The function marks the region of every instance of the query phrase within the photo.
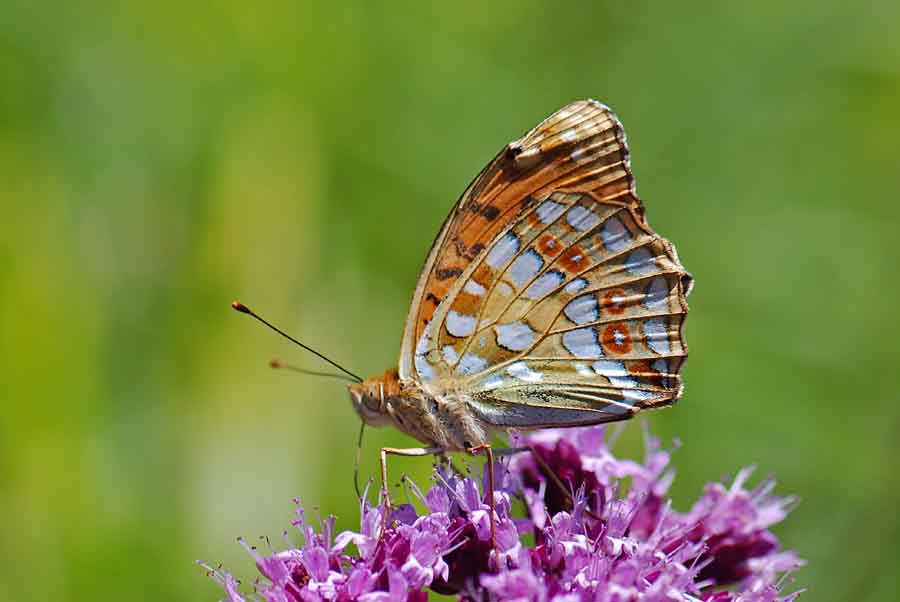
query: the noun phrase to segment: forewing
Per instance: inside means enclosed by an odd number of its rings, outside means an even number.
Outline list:
[[[417,379],[437,392],[455,390],[470,397],[473,409],[489,424],[522,428],[593,423],[624,418],[643,407],[664,405],[676,399],[681,389],[679,371],[686,352],[681,332],[690,280],[671,245],[652,231],[643,219],[643,208],[634,191],[623,130],[608,108],[594,101],[579,101],[560,110],[520,140],[509,144],[466,191],[438,237],[422,275],[407,325],[401,362],[401,377]]]

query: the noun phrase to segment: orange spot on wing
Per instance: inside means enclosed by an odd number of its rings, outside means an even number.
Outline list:
[[[451,308],[459,313],[469,315],[474,315],[478,313],[478,309],[481,303],[481,297],[464,292],[459,293],[453,301]]]
[[[491,267],[485,263],[482,263],[474,272],[471,279],[483,286],[487,286],[493,281],[493,271]]]
[[[560,256],[559,260],[565,270],[572,273],[577,273],[587,268],[591,263],[589,258],[584,251],[579,245],[574,245],[569,248]]]
[[[645,360],[628,362],[627,369],[629,374],[643,379],[653,385],[658,386],[662,386],[662,375],[651,367],[649,362]]]
[[[604,294],[601,300],[601,306],[603,310],[611,314],[616,315],[622,314],[625,310],[625,307],[614,299],[616,297],[623,298],[627,294],[622,288],[617,288],[611,290]]]
[[[630,352],[632,348],[632,344],[627,327],[622,323],[613,323],[606,326],[601,333],[600,338],[600,342],[604,350],[616,354],[626,354]]]
[[[539,238],[537,245],[538,251],[545,257],[555,257],[561,252],[562,247],[557,238],[550,234],[545,234]]]
[[[420,321],[422,325],[416,330],[419,335],[424,328],[432,319],[438,303],[425,303],[420,306],[419,311]],[[428,291],[430,295],[437,299],[437,295],[432,291]]]
[[[628,362],[627,368],[628,372],[633,375],[645,375],[649,373],[656,373],[650,367],[649,362],[645,360],[640,360],[636,361]]]

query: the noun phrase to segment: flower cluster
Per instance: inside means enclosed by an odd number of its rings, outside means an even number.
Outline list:
[[[792,552],[781,551],[769,527],[783,519],[793,500],[770,495],[774,482],[765,481],[751,490],[746,487],[751,471],[741,470],[731,484],[710,483],[688,512],[675,511],[665,496],[675,474],[669,467],[670,453],[648,434],[643,462],[616,458],[610,451],[603,426],[578,429],[550,430],[516,440],[516,445],[532,449],[495,466],[494,513],[497,545],[491,545],[490,509],[484,485],[441,466],[435,468],[435,483],[425,494],[408,480],[406,486],[423,511],[409,504],[389,509],[382,501],[371,507],[363,498],[360,530],[334,534],[334,517],[319,521],[318,529],[309,524],[299,503],[295,522],[304,543],[264,554],[244,543],[264,578],[255,582],[253,593],[244,594],[230,573],[204,565],[223,588],[228,602],[310,602],[324,600],[339,602],[417,602],[427,600],[427,590],[458,596],[459,601],[514,600],[526,602],[628,601],[789,602],[800,593],[782,594],[783,575],[802,564]],[[526,516],[513,518],[512,508],[521,499]]]

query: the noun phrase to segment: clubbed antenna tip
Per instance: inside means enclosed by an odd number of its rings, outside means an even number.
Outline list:
[[[291,341],[303,349],[313,354],[339,370],[356,382],[363,382],[362,378],[343,367],[321,353],[309,347],[283,331],[257,314],[248,307],[239,301],[236,300],[231,303],[232,308],[237,311],[251,316],[271,329],[283,337]],[[288,368],[299,372],[310,373],[310,371],[295,368],[276,360],[270,362],[270,366],[274,368]]]
[[[247,314],[252,315],[253,313],[249,308],[239,301],[236,300],[231,303],[231,307],[235,310],[239,312]]]

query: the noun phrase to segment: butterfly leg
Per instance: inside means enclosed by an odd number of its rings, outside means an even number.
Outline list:
[[[388,454],[413,457],[430,455],[443,453],[444,449],[435,447],[423,448],[381,448],[380,453],[380,461],[382,488],[386,513],[385,514],[385,523],[392,510],[392,508],[388,486],[387,459]]]
[[[491,444],[483,444],[465,450],[473,456],[483,451],[487,458],[488,484],[488,495],[490,515],[491,545],[494,549],[497,550],[496,537],[495,514],[494,487],[494,473],[493,450]]]

